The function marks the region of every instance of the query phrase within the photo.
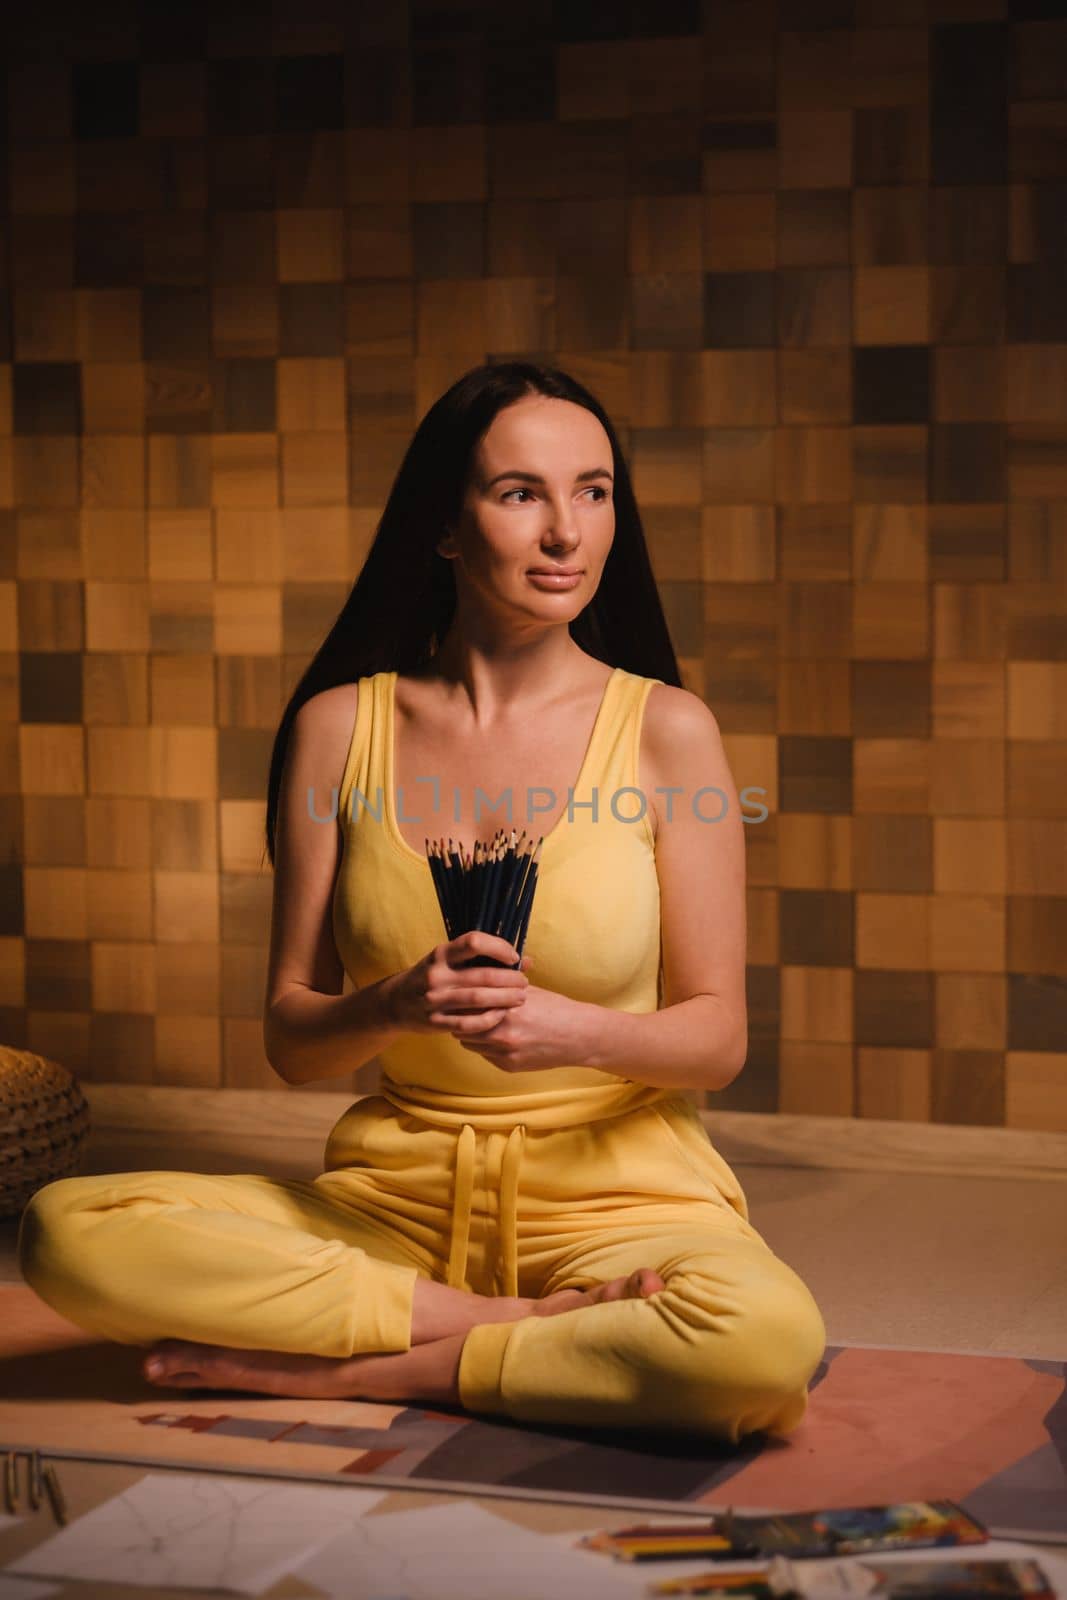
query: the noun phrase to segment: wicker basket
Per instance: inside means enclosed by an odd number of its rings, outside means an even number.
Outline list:
[[[31,1052],[0,1044],[0,1218],[19,1216],[33,1192],[51,1181],[75,1174],[90,1124],[88,1104],[76,1079],[63,1066]]]

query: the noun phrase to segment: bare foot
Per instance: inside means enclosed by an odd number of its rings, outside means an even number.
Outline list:
[[[588,1289],[564,1289],[532,1302],[530,1315],[551,1316],[587,1305],[627,1298],[646,1298],[664,1289],[665,1283],[659,1273],[650,1267],[641,1267],[626,1275],[595,1285]]]
[[[152,1347],[141,1366],[149,1383],[186,1389],[232,1389],[292,1397],[355,1398],[361,1365],[366,1379],[372,1367],[392,1366],[412,1353],[402,1352],[383,1357],[327,1358],[314,1355],[238,1348],[164,1338]],[[551,1316],[600,1302],[650,1296],[665,1287],[663,1278],[652,1268],[637,1268],[632,1273],[582,1290],[569,1288],[527,1303],[529,1316]],[[460,1349],[464,1335],[457,1335],[452,1341]],[[413,1346],[412,1350],[427,1350],[429,1346]]]
[[[231,1389],[294,1397],[349,1398],[352,1392],[345,1381],[350,1363],[343,1359],[268,1350],[247,1349],[170,1339],[157,1341],[142,1364],[142,1373],[151,1384],[188,1389]]]

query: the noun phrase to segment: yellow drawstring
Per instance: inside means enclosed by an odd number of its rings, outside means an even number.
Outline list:
[[[464,1124],[457,1139],[452,1224],[447,1281],[450,1287],[463,1288],[466,1275],[470,1231],[476,1137],[474,1127],[469,1122]],[[524,1124],[517,1124],[510,1129],[502,1161],[500,1200],[500,1225],[505,1296],[517,1296],[517,1204],[518,1182],[526,1132]]]

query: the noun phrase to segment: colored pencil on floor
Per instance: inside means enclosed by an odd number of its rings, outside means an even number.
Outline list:
[[[47,1492],[56,1522],[61,1525],[68,1521],[66,1506],[55,1467],[51,1463],[42,1470],[39,1450],[35,1449],[24,1453],[26,1457],[29,1509],[36,1510],[40,1507],[42,1484]],[[7,1450],[4,1462],[4,1492],[5,1508],[8,1514],[17,1514],[19,1494],[18,1479],[18,1450]]]

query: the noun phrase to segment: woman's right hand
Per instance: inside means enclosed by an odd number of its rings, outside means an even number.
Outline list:
[[[531,964],[529,956],[523,957],[520,968],[510,965],[519,960],[518,951],[505,939],[482,930],[471,930],[435,947],[414,966],[387,979],[383,986],[388,1020],[405,1031],[448,1034],[455,1016],[480,1013],[485,1026],[466,1030],[475,1034],[494,1027],[512,1007],[522,1004],[529,981],[522,970]],[[509,964],[504,967],[463,965],[478,958],[490,957]]]

